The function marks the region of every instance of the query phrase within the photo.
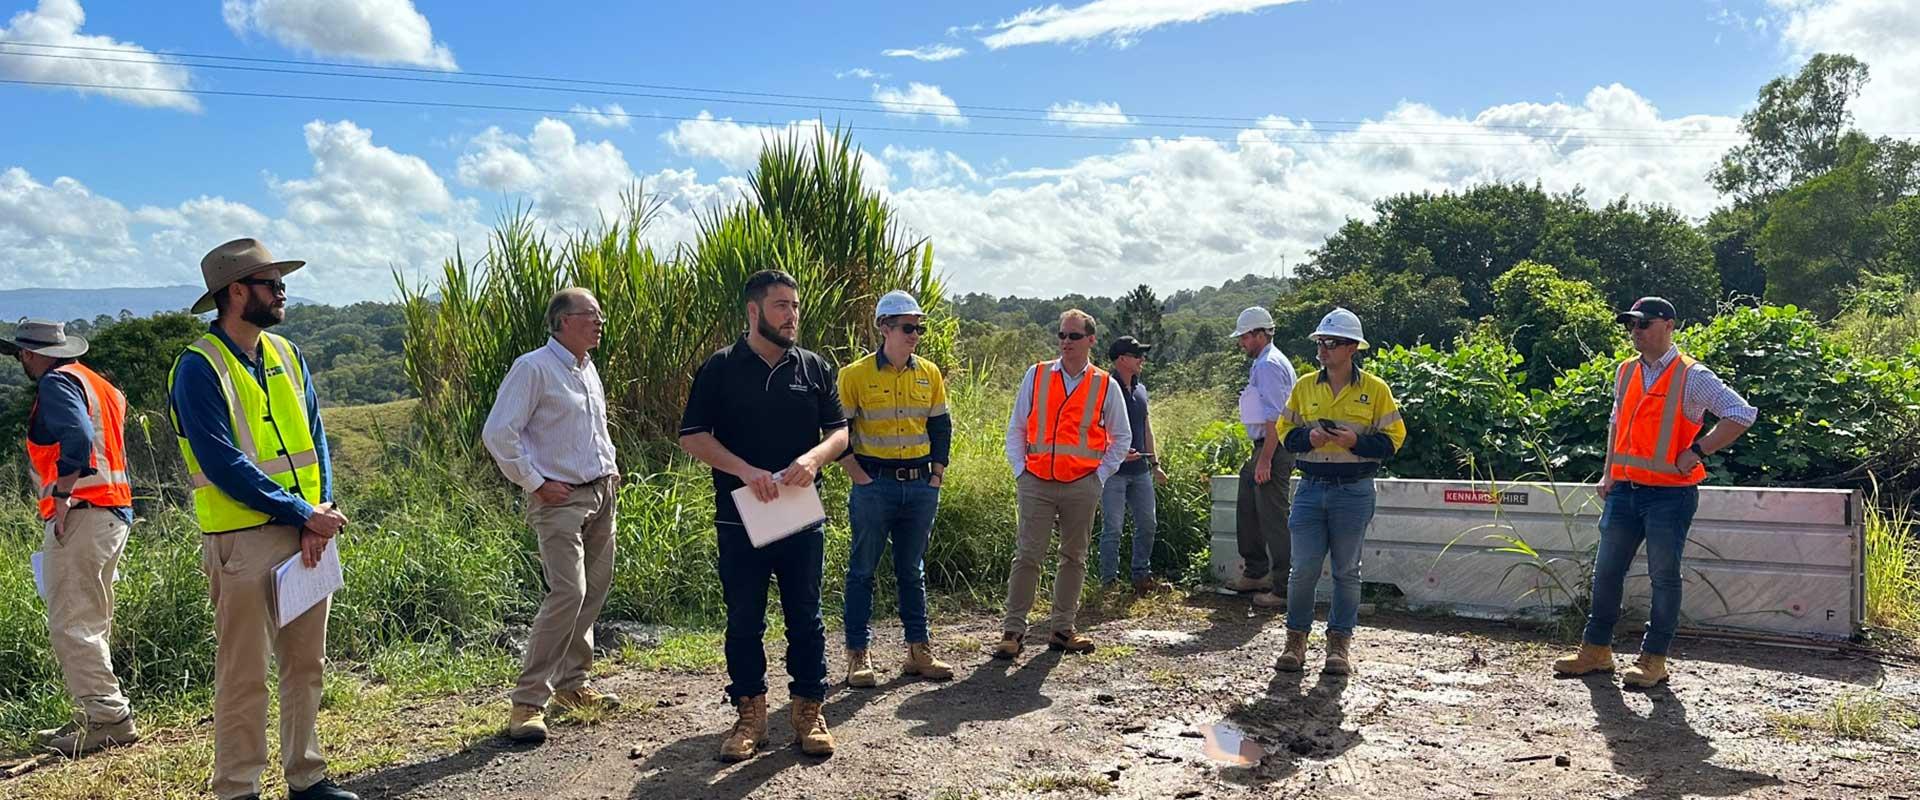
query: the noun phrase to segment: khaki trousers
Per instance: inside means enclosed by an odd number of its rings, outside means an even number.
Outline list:
[[[203,568],[208,576],[215,616],[216,654],[214,715],[215,753],[211,790],[222,800],[256,794],[269,755],[266,729],[269,701],[267,683],[269,650],[278,664],[280,713],[279,736],[282,766],[288,786],[301,791],[327,776],[327,764],[319,749],[316,720],[322,694],[324,658],[330,597],[282,628],[276,624],[273,568],[299,552],[299,529],[280,525],[265,525],[254,528],[203,536]]]
[[[592,663],[593,625],[604,604],[611,583],[615,552],[614,536],[617,479],[611,475],[573,489],[565,503],[549,504],[529,495],[526,519],[536,535],[548,591],[533,621],[520,677],[510,699],[516,703],[544,707],[555,691],[574,690],[585,684]]]
[[[1054,631],[1073,630],[1086,570],[1086,556],[1102,485],[1094,473],[1068,483],[1043,479],[1023,471],[1017,480],[1018,522],[1015,553],[1010,576],[1003,631],[1024,635],[1028,628],[1027,617],[1032,608],[1041,568],[1056,526],[1060,537],[1058,572],[1054,581],[1050,625]]]
[[[64,542],[55,538],[49,523],[42,542],[44,579],[48,590],[47,612],[52,649],[61,667],[66,689],[90,722],[104,724],[122,722],[131,711],[112,669],[109,649],[114,601],[114,576],[128,536],[128,525],[108,510],[82,507],[68,512]]]

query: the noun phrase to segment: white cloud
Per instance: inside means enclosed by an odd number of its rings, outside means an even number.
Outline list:
[[[701,111],[696,120],[683,121],[660,136],[673,152],[684,156],[717,161],[736,174],[743,174],[752,170],[758,161],[761,150],[767,142],[795,135],[801,136],[803,142],[808,141],[821,126],[818,120],[796,120],[779,127],[738,123],[730,119],[717,119],[710,112]],[[871,187],[883,189],[892,181],[891,171],[883,161],[862,150],[863,181]]]
[[[1058,4],[1028,9],[993,26],[996,31],[980,40],[994,50],[1013,46],[1054,43],[1078,43],[1105,38],[1117,47],[1129,47],[1144,32],[1169,24],[1200,22],[1221,15],[1251,13],[1265,8],[1293,3],[1301,0],[1095,0],[1076,7],[1067,8]]]
[[[1850,54],[1868,64],[1871,78],[1853,105],[1858,125],[1869,132],[1909,132],[1920,128],[1920,73],[1920,5],[1909,0],[1770,0],[1771,5],[1782,14],[1781,39],[1800,59],[1821,52]]]
[[[631,117],[622,106],[615,102],[598,108],[577,104],[573,105],[570,110],[587,123],[604,128],[631,128]]]
[[[1095,128],[1118,127],[1136,124],[1136,120],[1125,115],[1118,104],[1113,102],[1088,103],[1080,101],[1071,102],[1050,104],[1047,116],[1048,121],[1071,128]]]
[[[933,149],[909,149],[887,145],[882,152],[882,156],[886,161],[902,164],[908,168],[912,184],[918,186],[930,186],[980,182],[980,175],[965,159],[950,151],[937,151]]]
[[[534,212],[549,223],[570,229],[586,229],[619,215],[624,206],[621,196],[639,181],[620,150],[609,141],[581,142],[569,124],[546,117],[535,124],[528,136],[514,135],[494,126],[473,139],[469,151],[458,158],[457,175],[464,184],[507,194],[523,195],[533,203]]]
[[[967,52],[964,48],[943,44],[931,44],[911,49],[894,48],[882,51],[881,55],[888,57],[906,57],[929,62],[937,62],[959,57]]]
[[[1633,91],[1617,85],[1593,89],[1579,105],[1518,103],[1494,107],[1468,118],[1448,116],[1420,104],[1405,104],[1352,131],[1329,131],[1280,117],[1242,131],[1231,141],[1198,138],[1133,140],[1113,154],[1087,157],[1056,168],[1030,169],[996,176],[987,190],[961,184],[917,185],[892,192],[892,200],[915,231],[932,237],[953,290],[1049,296],[1067,292],[1111,293],[1113,286],[1146,282],[1165,292],[1215,283],[1244,273],[1289,270],[1349,218],[1370,218],[1373,200],[1407,191],[1457,189],[1488,181],[1540,182],[1550,192],[1585,187],[1588,198],[1665,202],[1695,217],[1711,210],[1717,199],[1704,179],[1738,121],[1725,117],[1666,118]],[[1604,128],[1632,128],[1636,141],[1622,141]],[[1713,137],[1709,147],[1674,146],[1696,144],[1701,133]]]
[[[349,225],[354,227],[391,229],[402,227],[420,214],[442,214],[451,210],[455,202],[441,179],[423,159],[372,144],[372,132],[347,121],[325,123],[315,120],[304,125],[305,142],[315,164],[311,178],[282,181],[269,177],[269,186],[287,203],[289,219],[305,226]]]
[[[412,0],[222,0],[222,11],[226,24],[238,36],[257,30],[286,46],[323,55],[347,57],[368,62],[409,64],[448,70],[458,69],[452,53],[444,43],[434,41],[430,23],[414,6]]]
[[[967,119],[960,112],[954,100],[943,93],[938,86],[911,82],[905,90],[889,86],[874,85],[872,99],[892,114],[903,116],[925,115],[934,117],[943,125],[966,125]]]
[[[155,89],[187,89],[191,83],[187,69],[158,57],[142,47],[105,36],[80,34],[86,16],[78,0],[40,0],[35,10],[16,13],[5,28],[0,28],[0,43],[11,43],[90,48],[85,50],[65,50],[54,47],[31,47],[9,48],[20,54],[0,59],[0,76],[16,80],[103,85],[113,87],[147,87]],[[148,91],[124,88],[86,89],[73,90],[104,95],[136,105],[198,111],[202,107],[194,96],[173,91]],[[75,57],[113,59],[109,61],[90,61]]]
[[[834,72],[835,79],[844,79],[850,77],[866,80],[882,79],[890,76],[886,73],[879,73],[863,67],[859,67],[848,70]]]

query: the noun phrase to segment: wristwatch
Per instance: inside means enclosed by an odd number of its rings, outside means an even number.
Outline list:
[[[1689,450],[1696,454],[1700,459],[1704,461],[1708,454],[1702,449],[1697,441],[1690,445]]]
[[[56,489],[51,492],[51,497],[56,498],[71,498],[71,492],[63,492],[57,489]]]

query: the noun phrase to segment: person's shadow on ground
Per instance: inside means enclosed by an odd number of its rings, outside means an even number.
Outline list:
[[[790,725],[790,703],[768,709],[767,742],[748,760],[733,764],[720,761],[717,756],[721,742],[731,730],[731,721],[709,733],[682,739],[651,754],[637,771],[643,778],[635,783],[630,796],[633,800],[649,800],[666,797],[696,797],[715,800],[739,800],[750,796],[776,774],[789,768],[811,769],[821,767],[832,759],[802,755],[795,743]]]
[[[896,712],[896,718],[920,722],[904,733],[908,736],[951,736],[966,722],[1002,721],[1049,707],[1054,701],[1040,691],[1045,679],[1060,662],[1063,655],[1042,645],[1040,652],[1027,656],[1025,661],[992,659],[970,670],[964,678],[932,691],[919,692],[903,701]],[[1027,653],[1033,653],[1034,645],[1030,644]]]
[[[1264,696],[1229,713],[1222,723],[1201,731],[1213,748],[1222,742],[1231,743],[1234,736],[1257,741],[1261,752],[1241,750],[1239,755],[1255,762],[1244,767],[1234,766],[1221,770],[1221,778],[1240,785],[1261,786],[1294,774],[1300,759],[1330,760],[1346,752],[1364,741],[1359,732],[1342,727],[1345,716],[1342,699],[1350,678],[1322,672],[1312,685],[1303,685],[1305,672],[1276,672]]]
[[[482,769],[506,755],[535,752],[541,746],[534,743],[521,743],[510,740],[503,734],[479,741],[465,749],[419,763],[362,773],[342,782],[343,787],[367,800],[376,800],[404,796],[418,789],[465,773]]]
[[[1709,763],[1716,751],[1709,739],[1691,728],[1684,703],[1665,683],[1643,692],[1654,702],[1650,716],[1643,717],[1627,706],[1622,692],[1635,690],[1623,689],[1611,673],[1596,673],[1572,679],[1583,681],[1589,691],[1596,721],[1609,746],[1615,772],[1637,778],[1642,785],[1635,797],[1676,798],[1686,796],[1734,796],[1757,787],[1781,785],[1780,779],[1770,775],[1725,768]]]

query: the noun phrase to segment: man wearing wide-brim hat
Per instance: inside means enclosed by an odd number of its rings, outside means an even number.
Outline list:
[[[219,246],[203,257],[201,267],[207,291],[192,307],[194,312],[217,311],[209,331],[178,355],[169,382],[171,417],[190,479],[195,518],[203,533],[203,562],[215,610],[216,658],[214,772],[210,788],[222,800],[258,797],[260,778],[267,764],[268,653],[278,660],[281,758],[290,800],[358,800],[329,779],[317,734],[329,600],[323,600],[293,620],[276,620],[273,589],[275,567],[297,554],[306,567],[313,567],[348,520],[333,506],[330,461],[310,370],[296,347],[286,339],[265,330],[285,320],[286,277],[305,262],[278,260],[256,239],[238,239]]]
[[[39,732],[37,736],[49,749],[71,758],[103,748],[132,743],[139,738],[127,700],[112,669],[109,647],[114,599],[113,579],[132,521],[131,490],[124,444],[125,398],[118,388],[77,360],[89,350],[85,338],[66,333],[63,323],[25,318],[0,343],[0,352],[15,357],[38,386],[30,416],[26,447],[38,491],[38,515],[45,525],[38,572],[47,609],[50,641],[69,694],[80,708],[65,727]]]

